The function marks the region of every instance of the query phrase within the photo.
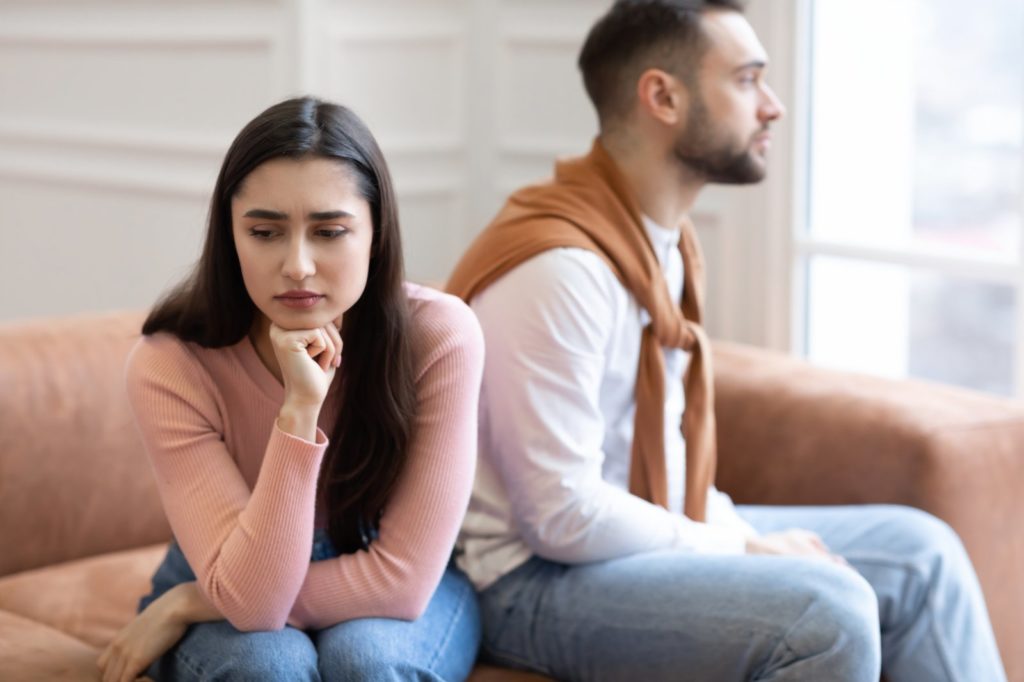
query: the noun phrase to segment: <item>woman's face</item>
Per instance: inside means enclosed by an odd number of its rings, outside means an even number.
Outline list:
[[[233,235],[247,292],[260,313],[256,323],[263,328],[270,321],[285,329],[309,329],[321,327],[339,318],[359,299],[366,286],[373,231],[370,205],[360,194],[350,169],[341,162],[322,158],[288,159],[282,158],[263,162],[246,177],[231,204]]]

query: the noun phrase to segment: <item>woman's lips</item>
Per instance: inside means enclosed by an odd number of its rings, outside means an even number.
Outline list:
[[[310,293],[304,293],[300,294],[287,294],[275,297],[275,300],[288,307],[302,309],[311,307],[325,297],[323,295]]]

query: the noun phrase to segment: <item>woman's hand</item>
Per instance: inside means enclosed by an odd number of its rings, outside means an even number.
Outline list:
[[[222,619],[221,614],[204,599],[195,582],[187,582],[176,586],[162,595],[136,616],[134,620],[121,630],[99,658],[97,664],[101,671],[103,682],[129,682],[134,680],[181,639],[189,625],[196,622]]]
[[[272,323],[269,328],[270,341],[281,371],[285,390],[285,404],[297,407],[314,407],[318,409],[322,405],[341,360],[342,342],[339,331],[340,319],[319,328],[303,330],[286,330]]]
[[[808,530],[795,529],[773,533],[747,539],[746,553],[751,554],[774,555],[791,555],[804,556],[832,561],[844,565],[848,565],[844,558],[833,553],[816,533]]]

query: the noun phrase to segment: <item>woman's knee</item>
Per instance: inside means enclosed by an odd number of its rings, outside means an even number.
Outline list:
[[[195,679],[224,681],[273,680],[318,680],[317,652],[308,636],[299,630],[291,628],[270,632],[241,632],[222,621],[193,626],[180,643],[160,660],[156,666],[159,672],[156,679],[181,680]]]
[[[320,675],[324,681],[365,679],[380,680],[432,680],[461,679],[467,677],[476,658],[479,639],[479,622],[461,618],[432,628],[427,620],[409,622],[378,618],[368,618],[345,622],[321,632],[317,639]]]
[[[383,619],[363,619],[342,624],[331,629],[331,636],[319,641],[319,667],[321,678],[327,682],[358,679],[379,680],[440,679],[429,670],[422,656],[412,655],[419,652],[410,651],[410,643],[400,636],[400,622]]]
[[[433,680],[466,678],[476,657],[481,635],[480,614],[476,595],[467,578],[454,567],[448,567],[424,614],[413,622],[384,618],[364,618],[341,623],[318,633],[316,641],[320,657],[321,676],[326,680],[371,679]]]

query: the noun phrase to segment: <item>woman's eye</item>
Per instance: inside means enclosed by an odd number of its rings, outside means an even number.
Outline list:
[[[258,239],[267,240],[273,237],[275,233],[271,230],[256,228],[250,228],[250,235]]]
[[[316,235],[330,239],[333,239],[341,236],[348,232],[348,230],[343,228],[321,228],[316,231]]]

